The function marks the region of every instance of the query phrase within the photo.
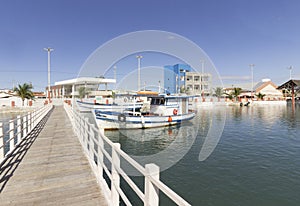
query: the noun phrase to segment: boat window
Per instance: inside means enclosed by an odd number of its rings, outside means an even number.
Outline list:
[[[163,98],[152,98],[151,101],[151,105],[164,105],[165,101],[165,99]]]
[[[157,98],[152,98],[151,103],[153,105],[159,105],[159,99]]]

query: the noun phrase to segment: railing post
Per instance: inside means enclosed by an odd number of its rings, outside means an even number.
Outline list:
[[[31,127],[31,114],[29,111],[27,116],[28,122],[28,134],[30,132],[32,128]]]
[[[78,137],[82,145],[83,145],[83,139],[81,135],[80,137],[80,130],[81,132],[80,123],[80,118],[79,120],[77,114],[73,111],[74,123],[76,134]]]
[[[103,167],[102,167],[104,159],[104,153],[103,155],[104,148],[104,144],[101,134],[99,134],[99,136],[97,140],[98,140],[98,153],[97,157],[98,167],[98,172],[100,177],[103,178]],[[94,135],[96,135],[95,133]]]
[[[34,115],[36,115],[36,111],[34,110],[32,113],[32,127],[33,129],[36,125],[35,124],[35,120],[36,116]]]
[[[22,138],[26,137],[27,133],[27,118],[25,114],[23,117],[23,134]]]
[[[17,142],[19,143],[21,140],[22,135],[21,132],[22,132],[21,129],[21,123],[22,125],[21,121],[21,117],[19,114],[17,117],[17,134],[18,132],[17,137]]]
[[[88,152],[92,149],[90,148],[91,146],[91,142],[89,136],[88,129],[89,131],[88,127],[89,129],[88,122],[88,118],[84,118],[83,120],[84,126],[83,134],[86,142],[84,143],[86,143],[85,146],[87,149],[88,154],[90,154],[90,152]]]
[[[155,179],[159,180],[160,172],[159,173],[159,168],[157,165],[153,164],[146,164],[145,167],[146,171],[145,182],[145,195],[144,206],[158,206],[159,204],[159,191],[157,187],[151,182],[150,176]]]
[[[3,128],[3,124],[4,123],[0,122],[0,164],[4,159],[5,155],[4,150],[5,145],[4,144],[4,137]]]
[[[35,116],[34,115],[34,111],[32,111],[31,114],[31,129],[35,128],[34,127],[34,120]]]
[[[73,111],[74,122],[76,134],[80,140],[81,144],[83,144],[83,139],[81,135],[80,136],[81,129],[80,122],[80,118],[79,120],[77,114]]]
[[[89,127],[88,133],[90,141],[89,140],[90,144],[90,154],[93,161],[95,160],[95,147],[94,134],[93,130],[90,124]]]
[[[14,140],[14,120],[10,120],[9,123],[9,131],[10,129],[9,135],[10,143],[9,141],[10,149],[9,151],[11,151],[9,152],[13,151],[14,147],[15,147]]]
[[[117,189],[121,188],[120,187],[120,176],[117,170],[119,167],[120,169],[120,156],[116,149],[120,149],[120,144],[118,143],[114,143],[114,147],[112,147],[112,171],[111,190],[111,197],[112,205],[119,205],[119,194]]]

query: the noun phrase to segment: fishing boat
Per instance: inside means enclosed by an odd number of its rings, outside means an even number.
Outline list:
[[[148,110],[142,106],[141,109],[127,109],[121,112],[117,111],[106,111],[95,109],[93,112],[96,122],[99,127],[106,130],[121,129],[141,129],[174,125],[181,123],[181,122],[190,120],[194,118],[195,114],[194,112],[189,111],[188,106],[190,96],[180,96],[160,95],[158,96],[148,97],[150,101],[150,109]]]
[[[144,101],[140,101],[140,100],[133,97],[125,96],[127,97],[118,98],[113,100],[112,98],[107,98],[99,100],[99,98],[90,99],[78,100],[76,101],[78,108],[81,112],[90,112],[95,109],[103,111],[112,111],[121,112],[127,109],[132,109],[140,110],[144,104]]]

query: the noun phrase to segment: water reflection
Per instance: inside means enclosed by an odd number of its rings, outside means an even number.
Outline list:
[[[111,137],[116,141],[120,141],[124,150],[129,151],[136,156],[145,155],[145,151],[151,156],[171,148],[173,144],[177,144],[176,149],[186,144],[189,151],[184,155],[180,161],[170,161],[175,165],[161,173],[161,179],[168,185],[193,205],[212,205],[216,206],[235,205],[251,206],[256,205],[298,205],[300,201],[299,195],[300,187],[300,164],[299,160],[300,152],[300,108],[296,107],[294,112],[290,106],[269,105],[271,106],[236,107],[215,107],[199,109],[197,115],[192,121],[191,127],[187,126],[181,133],[179,128],[174,128],[171,135],[168,134],[168,128],[162,128],[160,132],[152,130],[149,138],[147,130],[141,131],[133,139],[120,137],[115,138],[112,131]],[[199,161],[199,153],[207,140],[214,146],[213,152],[204,161]],[[219,122],[220,127],[225,114],[226,120],[224,129],[220,139],[215,139],[208,133],[219,128],[212,126],[212,122]],[[196,139],[189,139],[190,132],[197,123],[199,127]],[[169,205],[168,200],[162,199],[162,205]],[[138,135],[144,135],[143,139],[138,139]],[[130,149],[126,148],[130,144]],[[151,151],[154,147],[155,152]]]
[[[112,141],[116,141],[120,143],[123,149],[134,159],[142,165],[153,163],[159,166],[161,171],[165,170],[174,165],[187,153],[193,144],[196,137],[197,131],[197,126],[190,122],[179,125],[170,127],[157,128],[142,130],[122,130],[110,132],[106,132],[105,135],[109,137]],[[123,162],[124,169],[126,173],[132,176],[137,176],[141,175],[134,170],[133,170],[131,166],[127,165],[127,163]]]

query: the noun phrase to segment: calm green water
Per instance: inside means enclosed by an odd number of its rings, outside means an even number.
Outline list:
[[[236,205],[248,206],[259,205],[267,206],[300,205],[300,106],[294,112],[290,106],[264,106],[256,107],[228,107],[200,108],[196,117],[191,123],[178,127],[144,130],[135,130],[123,132],[114,131],[106,132],[107,136],[115,142],[120,142],[125,151],[143,164],[143,158],[147,163],[153,156],[153,162],[158,163],[162,169],[164,165],[172,165],[161,173],[161,179],[171,188],[193,205],[231,206]],[[218,139],[216,146],[205,161],[199,161],[199,153],[207,138],[209,131],[216,128],[212,128],[212,121],[217,121],[226,115],[226,119],[222,136]],[[173,205],[167,199],[163,197],[161,205]],[[142,186],[142,181],[140,177],[134,177],[135,181]],[[162,162],[155,157],[155,153],[161,156]],[[133,205],[140,205],[139,200],[134,200]],[[163,157],[169,152],[169,158]],[[129,196],[135,198],[133,194],[129,192]],[[197,134],[193,139],[190,134]],[[178,154],[184,153],[181,158]],[[223,129],[221,123],[219,129]],[[162,151],[167,151],[165,155]]]

